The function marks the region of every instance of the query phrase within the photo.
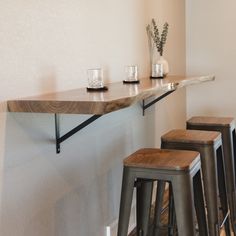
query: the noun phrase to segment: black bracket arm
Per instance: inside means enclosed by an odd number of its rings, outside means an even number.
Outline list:
[[[157,102],[161,100],[167,96],[175,91],[175,89],[170,91],[169,91],[163,94],[152,101],[146,104],[145,105],[145,100],[142,101],[142,103],[143,117],[145,114],[145,110]]]
[[[60,125],[59,114],[55,114],[55,127],[56,145],[56,153],[60,153],[60,144],[67,139],[76,133],[80,130],[84,128],[88,125],[93,122],[97,119],[103,115],[94,115],[77,126],[62,136],[60,136]]]
[[[56,152],[57,154],[60,153],[60,144],[82,129],[84,128],[93,122],[97,119],[101,117],[103,115],[94,115],[77,126],[65,134],[61,136],[60,135],[60,123],[59,114],[55,114],[55,127],[56,145]],[[161,100],[170,94],[175,91],[175,89],[170,91],[169,91],[156,98],[152,101],[146,104],[145,105],[145,100],[142,101],[142,105],[143,115],[145,115],[145,110],[152,105]]]

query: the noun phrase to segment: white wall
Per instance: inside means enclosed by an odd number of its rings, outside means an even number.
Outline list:
[[[139,64],[140,77],[149,75],[148,48],[145,27],[153,16],[161,21],[168,20],[171,26],[166,49],[166,56],[170,63],[172,74],[183,74],[185,70],[184,31],[184,1],[162,0],[155,1],[133,0],[121,0],[117,1],[105,0],[92,1],[88,0],[56,1],[50,0],[38,2],[28,1],[13,1],[1,0],[0,5],[0,169],[1,226],[0,236],[100,236],[104,235],[106,225],[110,224],[118,215],[123,158],[138,148],[158,146],[161,132],[170,128],[183,126],[185,115],[185,90],[179,91],[158,105],[156,113],[154,107],[149,109],[143,118],[139,104],[104,116],[62,144],[61,154],[55,155],[53,114],[6,113],[6,100],[19,97],[72,88],[86,86],[86,69],[99,65],[105,69],[106,81],[122,81],[125,64]],[[61,120],[62,134],[76,125],[88,116],[62,115]]]
[[[169,30],[167,44],[164,49],[164,53],[163,55],[168,61],[170,65],[170,74],[181,75],[186,74],[186,56],[185,33],[185,1],[178,1],[164,0],[160,1],[154,0],[149,0],[148,11],[148,16],[151,18],[155,18],[161,28],[165,22],[169,22]],[[156,109],[156,127],[155,131],[156,137],[156,142],[159,146],[160,142],[160,135],[166,132],[171,129],[176,128],[185,128],[186,112],[186,93],[185,89],[181,89],[170,96],[166,98],[157,104]]]
[[[216,82],[203,84],[189,88],[187,91],[187,105],[188,117],[195,115],[216,115],[236,117],[236,111],[235,107],[236,93],[235,94],[236,82],[235,80],[236,74],[235,66],[236,68],[236,51],[235,47],[236,35],[236,29],[234,26],[236,19],[235,11],[236,7],[236,2],[232,0],[227,1],[219,0],[207,0],[209,1],[200,0],[196,1],[190,0],[186,2],[187,36],[187,69],[188,74],[216,74]]]

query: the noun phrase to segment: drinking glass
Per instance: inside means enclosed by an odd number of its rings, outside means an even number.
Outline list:
[[[94,69],[89,69],[87,70],[88,82],[88,88],[96,89],[101,88],[103,88],[104,87],[103,82],[103,70],[101,68],[98,68]]]
[[[162,78],[164,74],[163,73],[163,64],[153,64],[152,67],[152,77],[161,78]]]
[[[126,76],[125,81],[137,81],[138,79],[138,69],[137,65],[128,65],[130,66],[126,66],[125,69]]]

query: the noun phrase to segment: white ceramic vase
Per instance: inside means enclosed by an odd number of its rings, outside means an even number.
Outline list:
[[[167,75],[169,72],[169,65],[167,60],[162,56],[161,57],[154,46],[153,49],[151,52],[151,77],[154,78],[159,78],[167,76]],[[153,69],[157,67],[157,65],[161,65],[161,75],[162,73],[161,77],[158,72]]]

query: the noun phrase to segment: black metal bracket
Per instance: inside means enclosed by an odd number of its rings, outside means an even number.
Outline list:
[[[55,127],[56,145],[56,152],[57,154],[60,153],[60,144],[67,139],[79,131],[87,126],[91,123],[95,121],[97,119],[103,115],[94,115],[77,126],[62,136],[60,136],[60,123],[59,114],[55,114]]]
[[[56,147],[56,152],[57,154],[60,153],[61,149],[60,144],[82,129],[84,128],[93,122],[97,119],[101,117],[103,115],[94,115],[77,126],[65,134],[61,136],[60,135],[60,123],[59,114],[55,114],[55,129]],[[143,115],[145,115],[145,110],[152,105],[161,100],[176,90],[172,90],[163,94],[152,101],[146,104],[145,105],[145,100],[142,101],[142,105]]]
[[[142,101],[142,103],[143,117],[145,114],[145,110],[157,102],[161,100],[167,96],[175,91],[176,89],[169,91],[163,94],[152,101],[146,104],[145,105],[145,100]]]

